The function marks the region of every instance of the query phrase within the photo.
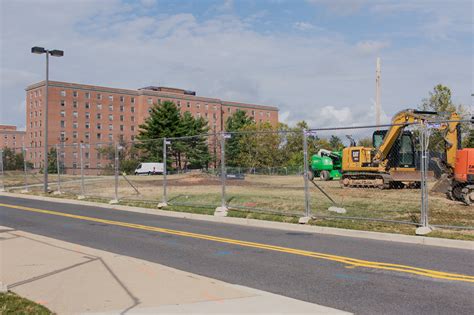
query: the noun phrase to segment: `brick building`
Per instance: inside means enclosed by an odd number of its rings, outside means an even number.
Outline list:
[[[12,125],[0,125],[0,150],[6,147],[13,148],[20,150],[25,144],[26,137],[25,136],[26,132],[24,131],[17,130],[17,127]]]
[[[246,111],[257,123],[269,122],[275,127],[278,122],[278,111],[276,107],[225,101],[215,98],[196,96],[195,92],[182,89],[150,86],[135,90],[113,88],[64,82],[49,81],[49,116],[48,145],[53,146],[60,144],[66,148],[71,147],[71,153],[66,152],[62,153],[66,160],[73,159],[72,164],[77,166],[77,147],[79,143],[90,144],[86,149],[104,143],[116,142],[120,140],[128,142],[134,140],[139,131],[139,125],[143,123],[148,116],[150,108],[155,104],[160,104],[165,101],[171,101],[175,103],[182,113],[188,111],[195,117],[204,117],[208,122],[211,132],[219,132],[223,129],[225,120],[238,109]],[[44,121],[43,110],[45,91],[45,82],[43,81],[26,87],[26,143],[30,148],[27,157],[33,164],[38,169],[42,163],[43,125]],[[85,152],[86,168],[100,167],[100,154]]]

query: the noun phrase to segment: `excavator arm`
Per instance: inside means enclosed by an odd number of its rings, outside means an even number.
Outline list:
[[[420,111],[411,109],[407,109],[399,112],[395,115],[391,122],[392,126],[388,130],[386,134],[382,143],[376,152],[373,161],[375,163],[380,163],[386,160],[389,153],[396,141],[399,137],[403,131],[406,126],[410,124],[420,122],[428,120],[427,119],[426,115],[436,115],[436,112],[426,111]]]

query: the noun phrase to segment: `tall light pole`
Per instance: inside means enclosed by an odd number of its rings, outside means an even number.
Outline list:
[[[64,51],[60,50],[50,50],[40,47],[35,46],[31,48],[31,52],[37,54],[46,54],[46,70],[45,93],[44,116],[44,157],[43,159],[44,163],[43,167],[44,177],[44,193],[48,193],[48,104],[48,100],[49,68],[49,55],[57,57],[61,57],[64,55]]]

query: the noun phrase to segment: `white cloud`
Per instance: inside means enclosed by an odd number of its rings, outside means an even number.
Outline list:
[[[51,58],[51,79],[116,87],[131,88],[160,84],[196,90],[199,95],[246,102],[279,106],[282,120],[292,124],[305,118],[311,126],[323,127],[346,124],[355,125],[374,123],[372,106],[369,100],[374,94],[375,53],[389,46],[389,42],[372,40],[353,44],[344,38],[324,31],[309,34],[291,35],[283,33],[258,33],[244,20],[229,14],[197,19],[193,14],[186,13],[170,15],[163,14],[147,15],[134,13],[136,8],[115,1],[70,1],[70,9],[64,10],[51,0],[33,10],[24,10],[25,2],[4,2],[2,13],[2,69],[0,120],[24,126],[25,111],[7,115],[7,104],[19,104],[24,98],[24,86],[43,79],[44,59],[29,53],[30,45],[42,45],[66,50],[64,58]],[[451,55],[448,61],[444,53],[421,47],[383,51],[382,88],[382,107],[389,117],[400,109],[416,106],[435,84],[442,82],[452,87],[457,102],[469,102],[472,88],[471,55]],[[37,16],[45,17],[45,22],[37,25]],[[17,53],[7,55],[4,48]]]
[[[365,54],[370,54],[377,53],[381,50],[390,46],[390,43],[387,41],[366,40],[365,40],[364,41],[360,41],[356,44],[356,48],[358,52]]]
[[[305,22],[298,22],[294,23],[293,27],[301,31],[305,31],[314,30],[315,28],[315,26],[313,24]]]

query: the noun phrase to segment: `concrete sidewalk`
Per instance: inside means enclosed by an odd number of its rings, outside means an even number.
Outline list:
[[[245,287],[230,284],[139,259],[115,254],[3,227],[0,227],[0,282],[10,290],[24,297],[44,305],[58,314],[143,314],[193,313],[238,314],[244,313],[293,314],[345,314],[341,311]]]

